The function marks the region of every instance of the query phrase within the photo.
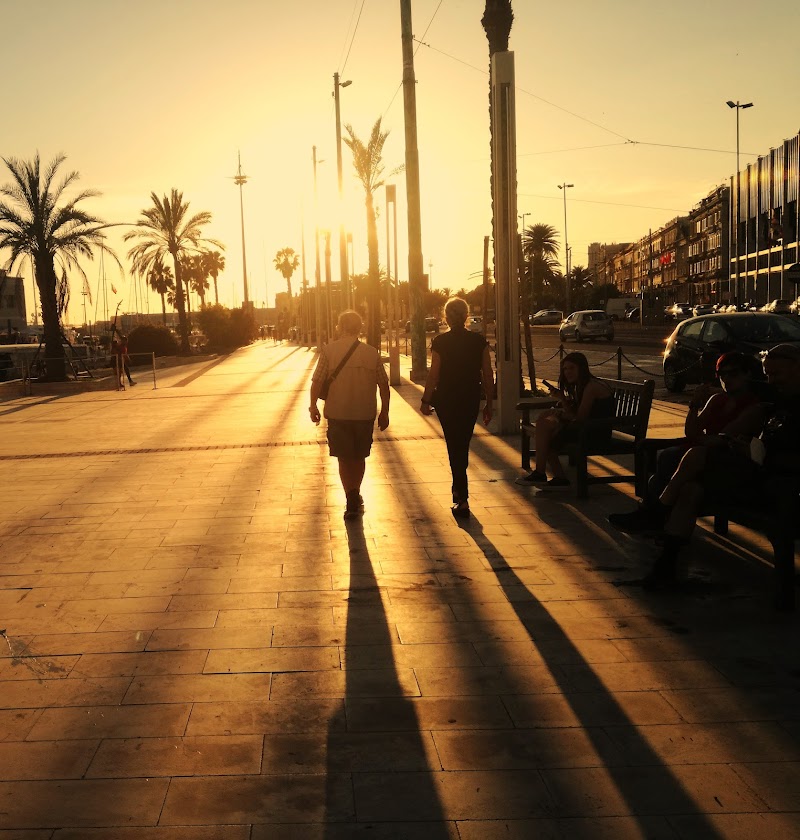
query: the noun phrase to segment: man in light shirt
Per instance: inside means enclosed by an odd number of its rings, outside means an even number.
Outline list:
[[[363,500],[360,493],[367,458],[370,454],[376,414],[379,428],[383,432],[389,425],[389,411],[390,393],[388,379],[377,349],[358,340],[362,324],[361,316],[351,309],[341,313],[338,320],[340,338],[323,346],[311,381],[309,410],[311,419],[316,424],[320,423],[321,415],[317,404],[323,383],[337,368],[349,351],[353,350],[330,385],[324,409],[330,455],[338,459],[340,479],[346,495],[345,519],[357,518],[363,511]],[[377,405],[376,390],[380,393],[380,413]]]

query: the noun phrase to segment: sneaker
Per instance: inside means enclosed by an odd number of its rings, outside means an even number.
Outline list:
[[[457,503],[451,508],[452,515],[457,519],[463,519],[465,520],[470,518],[471,514],[469,507],[467,503]]]
[[[540,490],[546,490],[568,488],[571,484],[569,479],[554,477],[544,483]]]
[[[363,497],[356,491],[347,494],[347,502],[344,514],[344,519],[353,519],[362,515],[364,508]]]
[[[651,508],[641,506],[635,510],[627,513],[613,513],[608,515],[607,520],[613,527],[625,533],[634,534],[640,534],[650,532],[661,532],[666,520],[666,511],[662,508]]]
[[[547,478],[546,474],[535,469],[526,476],[521,476],[515,479],[515,484],[524,486],[528,486],[547,483]]]

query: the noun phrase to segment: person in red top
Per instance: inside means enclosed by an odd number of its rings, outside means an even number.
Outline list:
[[[659,499],[688,451],[695,447],[711,447],[723,445],[725,429],[746,410],[759,403],[759,396],[753,391],[750,373],[754,362],[741,352],[728,352],[719,357],[716,364],[716,374],[721,386],[721,391],[708,384],[699,385],[694,391],[685,423],[685,438],[676,445],[665,448],[659,455],[656,471],[649,481],[645,498],[637,509],[628,513],[613,513],[608,516],[609,523],[619,530],[629,533],[638,533],[661,530],[665,520],[665,510]]]
[[[112,349],[116,356],[116,367],[119,378],[119,385],[123,386],[123,374],[126,375],[130,386],[134,386],[136,384],[132,379],[129,365],[130,361],[127,336],[121,333],[117,332],[118,338],[112,342]]]

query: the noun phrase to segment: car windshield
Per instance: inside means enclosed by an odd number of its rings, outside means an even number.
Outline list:
[[[603,312],[588,312],[584,313],[583,317],[585,321],[604,321],[608,319],[607,314]]]
[[[772,342],[778,343],[784,341],[800,341],[800,326],[788,317],[778,316],[767,316],[755,314],[749,317],[731,318],[725,320],[725,324],[736,339],[746,341],[767,343]]]

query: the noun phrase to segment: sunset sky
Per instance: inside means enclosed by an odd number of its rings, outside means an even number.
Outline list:
[[[227,268],[220,280],[220,300],[228,306],[242,302],[242,262],[238,188],[233,184],[239,150],[249,182],[244,188],[248,272],[252,299],[260,306],[286,286],[271,264],[276,251],[290,245],[300,254],[303,215],[309,282],[314,272],[312,145],[317,145],[321,227],[338,228],[332,75],[337,70],[353,84],[341,91],[342,120],[365,139],[377,116],[391,132],[383,155],[388,171],[404,161],[400,0],[226,0],[140,0],[134,4],[110,0],[0,0],[5,75],[0,156],[30,159],[38,149],[46,162],[61,151],[81,174],[80,186],[103,192],[85,207],[110,222],[134,223],[152,191],[182,190],[193,211],[208,210],[214,215],[207,234],[225,243]],[[528,224],[545,221],[563,232],[562,181],[575,184],[568,194],[568,229],[574,264],[585,264],[590,241],[631,241],[688,209],[735,170],[735,115],[725,100],[754,101],[755,107],[741,114],[741,166],[800,129],[800,76],[793,34],[800,30],[800,4],[793,0],[755,4],[738,0],[648,2],[576,0],[558,5],[515,0],[510,47],[515,52],[517,89],[518,205]],[[424,261],[434,287],[471,288],[478,284],[484,236],[490,233],[487,43],[480,21],[484,0],[413,0],[416,63]],[[356,273],[367,269],[363,195],[344,148],[346,225],[353,231]],[[404,176],[392,179],[398,184],[401,279],[406,279]],[[133,308],[129,280],[107,264],[123,308]],[[68,321],[81,322],[81,282],[76,276]],[[127,247],[116,227],[109,238],[127,269]],[[97,262],[85,266],[95,295],[99,276]],[[29,311],[34,311],[28,266],[24,266]],[[378,219],[383,264],[385,221]],[[334,279],[338,278],[338,256],[333,252]]]

